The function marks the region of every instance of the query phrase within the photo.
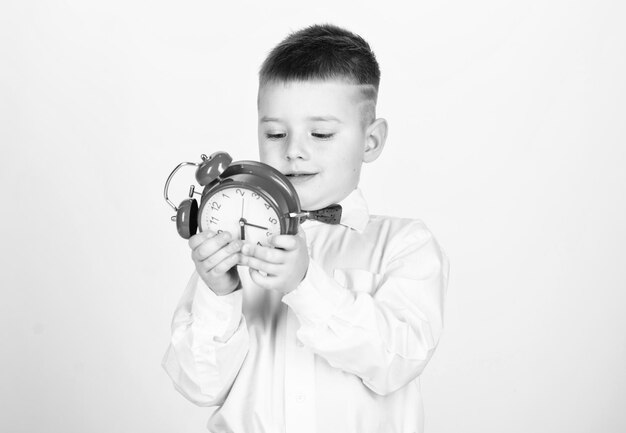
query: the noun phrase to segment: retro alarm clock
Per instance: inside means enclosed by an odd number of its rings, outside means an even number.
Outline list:
[[[230,232],[234,239],[240,239],[262,245],[267,245],[268,238],[277,234],[296,234],[301,221],[307,217],[308,212],[302,212],[299,199],[295,189],[286,177],[276,169],[264,163],[253,161],[240,161],[234,162],[227,152],[216,152],[210,156],[202,155],[199,163],[184,162],[175,167],[167,179],[164,190],[165,201],[177,212],[171,219],[176,222],[177,230],[181,237],[188,239],[198,231],[210,230],[217,233]],[[197,183],[204,187],[202,193],[195,192],[195,185],[191,185],[188,198],[176,206],[168,199],[168,191],[170,182],[175,173],[181,168],[189,165],[197,167],[195,175]],[[194,195],[200,195],[200,204],[195,200]]]

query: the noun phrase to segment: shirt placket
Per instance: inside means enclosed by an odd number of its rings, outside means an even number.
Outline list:
[[[315,354],[297,339],[296,333],[299,327],[299,322],[292,310],[287,309],[287,319],[285,365],[285,421],[286,433],[312,433],[316,432],[315,415]]]

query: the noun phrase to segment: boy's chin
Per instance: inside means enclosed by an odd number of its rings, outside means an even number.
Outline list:
[[[358,186],[349,187],[346,185],[342,185],[341,181],[335,182],[322,182],[299,184],[293,184],[299,198],[301,209],[309,211],[318,210],[339,203],[347,197]]]
[[[298,192],[299,194],[301,209],[309,211],[316,210],[326,207],[325,201],[320,200],[310,197],[308,198]]]
[[[317,199],[319,200],[311,199],[307,200],[300,198],[301,205],[301,209],[309,211],[319,210],[334,204],[339,203],[336,201],[331,201],[328,199]]]
[[[322,192],[319,187],[311,189],[300,188],[296,185],[295,188],[298,194],[302,211],[303,210],[312,211],[322,209],[335,204],[339,203],[349,195],[348,193],[343,194],[338,190]]]

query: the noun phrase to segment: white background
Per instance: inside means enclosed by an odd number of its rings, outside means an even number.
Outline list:
[[[256,72],[268,50],[291,31],[313,23],[329,22],[350,28],[368,39],[381,64],[382,78],[378,114],[390,122],[390,134],[383,157],[363,170],[362,186],[372,212],[424,219],[448,254],[452,263],[444,337],[423,378],[427,433],[626,432],[626,251],[626,37],[623,1],[449,1],[401,3],[294,2],[124,1],[3,1],[0,8],[0,198],[2,202],[0,300],[0,432],[204,432],[208,410],[193,406],[175,391],[159,363],[168,343],[170,317],[193,268],[185,241],[178,238],[162,195],[163,181],[176,164],[222,148],[238,159],[256,159]],[[194,174],[189,170],[173,187],[174,201],[182,200]]]

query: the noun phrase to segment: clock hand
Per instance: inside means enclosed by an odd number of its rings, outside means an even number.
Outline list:
[[[269,229],[266,227],[261,226],[249,223],[244,219],[243,221],[243,225],[251,226],[257,228],[267,230]],[[240,223],[241,225],[241,222]]]
[[[244,218],[240,218],[239,222],[240,228],[240,238],[241,240],[245,240],[245,229],[246,221]]]

